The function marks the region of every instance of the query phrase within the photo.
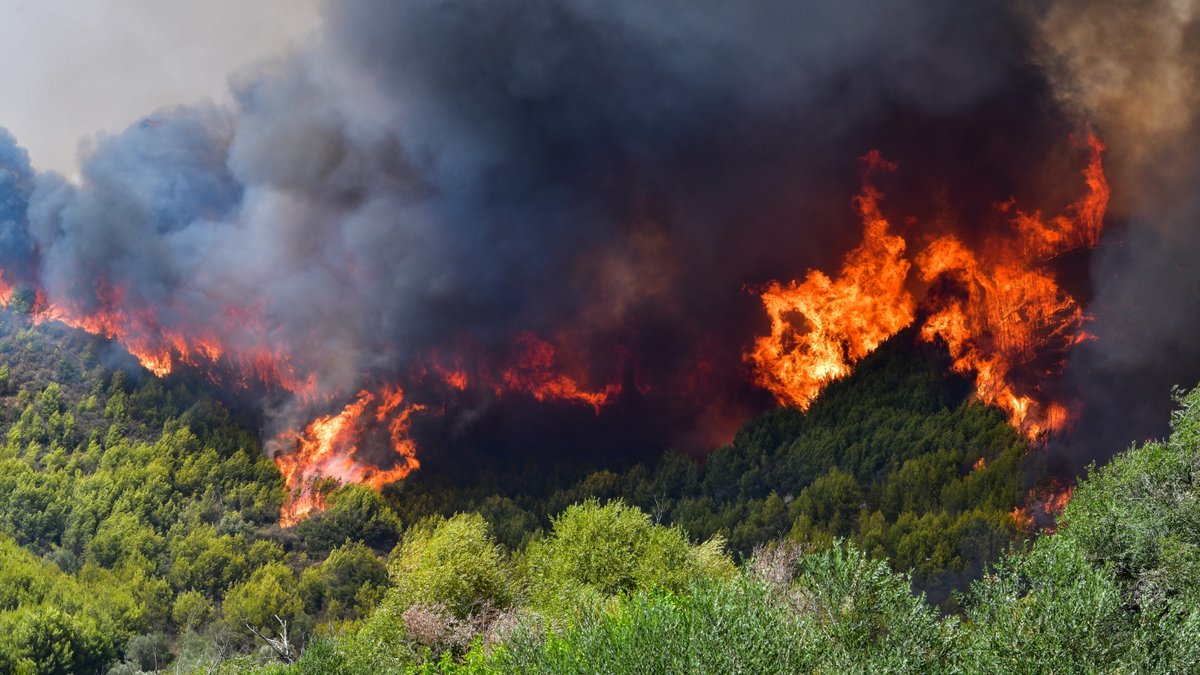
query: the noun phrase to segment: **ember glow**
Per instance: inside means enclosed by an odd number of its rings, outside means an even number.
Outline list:
[[[953,370],[974,378],[977,399],[1005,410],[1011,424],[1032,440],[1062,429],[1070,421],[1067,405],[1043,396],[1039,386],[1060,373],[1068,349],[1088,337],[1083,328],[1084,314],[1079,302],[1062,288],[1048,265],[1058,254],[1097,245],[1110,193],[1100,160],[1103,146],[1096,137],[1088,137],[1089,162],[1083,174],[1087,192],[1064,213],[1050,218],[1022,211],[1009,201],[997,209],[1012,227],[988,239],[975,251],[954,235],[935,237],[915,258],[919,279],[929,290],[920,306],[926,317],[919,330],[923,341],[945,344],[953,360]],[[771,283],[760,295],[771,323],[771,334],[758,339],[746,359],[754,366],[757,382],[771,391],[782,404],[806,408],[829,381],[848,375],[853,364],[915,319],[905,239],[888,233],[888,222],[879,210],[880,193],[868,182],[856,202],[864,223],[864,242],[849,254],[837,279],[813,270],[803,282]],[[873,153],[866,158],[868,166],[893,168]]]
[[[610,383],[601,389],[586,389],[575,379],[559,371],[553,345],[531,333],[523,333],[517,340],[518,354],[515,364],[501,372],[500,381],[493,387],[498,397],[510,392],[526,393],[539,401],[564,401],[581,403],[590,406],[599,414],[600,410],[621,392],[622,386],[617,382]],[[458,379],[453,377],[447,381],[454,387]]]

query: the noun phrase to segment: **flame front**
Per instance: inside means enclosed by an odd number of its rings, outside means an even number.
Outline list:
[[[878,208],[882,194],[867,181],[855,202],[864,225],[864,241],[846,256],[840,275],[835,281],[820,271],[810,270],[804,282],[769,283],[760,295],[771,324],[771,334],[758,338],[745,359],[754,366],[757,383],[772,392],[781,403],[806,409],[828,382],[849,374],[851,367],[889,337],[914,321],[914,299],[905,287],[911,265],[905,258],[906,243],[902,237],[889,233],[889,223]],[[869,171],[894,168],[873,151],[863,159]]]
[[[1090,161],[1083,173],[1087,193],[1061,214],[1051,217],[1022,211],[1010,200],[997,210],[1005,231],[977,244],[949,235],[905,239],[882,212],[883,195],[871,180],[880,172],[897,169],[874,151],[864,156],[864,186],[853,202],[863,225],[863,241],[846,255],[836,277],[813,269],[801,280],[768,282],[759,292],[771,328],[741,357],[751,366],[755,383],[770,391],[781,404],[807,408],[829,382],[843,376],[888,338],[919,319],[918,336],[947,346],[955,371],[974,378],[977,399],[1004,409],[1011,423],[1032,439],[1061,428],[1069,421],[1069,408],[1040,389],[1043,381],[1060,373],[1067,349],[1087,338],[1083,308],[1057,281],[1050,262],[1063,252],[1097,245],[1110,194],[1101,163],[1102,144],[1092,137]],[[412,415],[424,409],[445,410],[437,396],[470,401],[473,396],[520,397],[590,408],[598,415],[622,396],[624,381],[644,396],[651,387],[620,367],[607,382],[594,380],[590,351],[573,345],[561,329],[550,340],[528,332],[514,336],[508,360],[459,348],[449,353],[446,367],[434,354],[420,354],[428,368],[399,363],[385,376],[413,391],[419,404],[407,399],[399,386],[362,390],[338,412],[322,415],[275,440],[275,458],[290,493],[279,520],[289,526],[322,505],[321,479],[362,483],[378,489],[420,467],[411,433]],[[289,393],[300,411],[328,410],[332,402],[344,403],[355,389],[338,389],[317,375],[329,372],[319,355],[300,360],[322,336],[283,329],[261,305],[241,305],[188,288],[206,299],[201,303],[155,301],[103,278],[81,287],[43,289],[32,279],[17,279],[0,269],[0,304],[31,288],[31,313],[34,323],[55,321],[119,342],[150,372],[161,377],[186,366],[224,387]],[[413,388],[432,372],[437,392]],[[389,454],[382,468],[370,458]],[[222,308],[210,313],[192,305]]]
[[[1056,256],[1070,250],[1096,246],[1110,195],[1101,161],[1102,143],[1089,137],[1090,160],[1083,174],[1088,192],[1062,214],[1048,219],[1018,210],[1010,200],[999,209],[1011,222],[1009,235],[986,240],[977,252],[950,234],[933,239],[915,259],[920,281],[932,289],[921,305],[927,317],[918,331],[924,341],[945,343],[956,371],[974,377],[976,398],[1006,410],[1010,423],[1031,439],[1064,428],[1069,418],[1067,406],[1046,398],[1038,388],[1042,379],[1059,374],[1068,348],[1089,337],[1083,330],[1084,314],[1078,302],[1061,287],[1047,264]],[[868,181],[855,201],[864,223],[864,242],[849,254],[837,280],[812,270],[803,283],[770,283],[760,295],[772,327],[769,335],[758,338],[745,358],[754,366],[756,381],[774,394],[780,403],[806,409],[827,383],[849,373],[854,363],[915,319],[905,239],[888,232],[888,222],[879,210],[880,193]],[[893,168],[873,153],[865,158],[870,168]],[[1017,374],[1036,375],[1028,384]]]
[[[160,321],[157,307],[130,302],[121,288],[99,280],[91,292],[89,309],[73,301],[50,302],[42,288],[33,289],[32,322],[39,324],[53,321],[118,342],[149,372],[163,378],[182,365],[193,367],[215,384],[241,389],[258,387],[290,393],[305,408],[328,403],[336,394],[322,390],[315,373],[298,371],[287,346],[269,343],[261,312],[253,307],[229,307],[216,325],[182,319],[181,324],[195,327],[186,332],[167,329]],[[273,454],[289,493],[280,517],[280,525],[291,526],[325,505],[319,483],[325,478],[341,483],[363,483],[377,490],[419,468],[414,440],[409,437],[412,415],[427,406],[407,402],[400,387],[388,387],[376,392],[363,390],[338,413],[318,416],[298,431],[287,431],[272,443],[277,446]],[[541,402],[558,401],[588,406],[598,413],[622,391],[619,383],[611,383],[599,389],[589,389],[559,368],[555,346],[529,332],[517,337],[514,363],[496,371],[484,361],[470,377],[458,357],[450,368],[433,359],[433,372],[452,389],[464,393],[472,384],[499,397],[521,392]],[[397,458],[385,470],[363,455],[385,444]],[[0,271],[0,304],[8,305],[17,289]]]
[[[1039,380],[1059,374],[1069,348],[1088,337],[1083,328],[1084,314],[1077,300],[1062,289],[1047,264],[1054,257],[1072,249],[1093,248],[1098,242],[1110,192],[1101,165],[1102,144],[1095,137],[1089,139],[1091,157],[1084,174],[1089,191],[1063,214],[1049,219],[1015,210],[1011,236],[994,238],[984,243],[981,254],[975,255],[952,235],[935,239],[916,259],[921,279],[926,282],[944,281],[953,284],[959,293],[944,293],[929,303],[933,309],[919,332],[925,341],[943,341],[952,356],[954,371],[974,376],[977,398],[1006,411],[1010,423],[1032,439],[1064,428],[1070,416],[1064,404],[1038,397],[1037,382],[1022,385],[1013,374],[1018,371],[1035,373]],[[1003,206],[1004,212],[1014,211],[1012,203]]]
[[[158,377],[165,377],[181,365],[199,368],[216,384],[228,384],[239,389],[261,386],[285,390],[306,401],[316,396],[318,388],[315,374],[299,374],[293,364],[293,358],[286,347],[269,343],[263,339],[267,332],[256,308],[227,307],[216,329],[211,321],[181,321],[190,328],[185,332],[167,328],[160,322],[156,307],[129,302],[121,288],[100,279],[92,293],[95,307],[86,309],[71,302],[50,302],[41,288],[36,289],[31,318],[36,325],[52,321],[118,342],[145,368]],[[0,304],[8,305],[15,289],[0,276]],[[219,335],[233,333],[248,336],[247,345],[229,346]]]
[[[338,413],[320,417],[310,423],[300,432],[289,431],[280,436],[280,441],[291,446],[291,452],[278,454],[274,457],[290,494],[280,514],[280,525],[286,527],[296,524],[314,510],[323,508],[323,497],[316,484],[323,479],[332,479],[340,483],[364,483],[377,491],[388,483],[400,480],[419,467],[415,443],[409,436],[412,415],[424,409],[421,405],[405,404],[403,391],[397,387],[386,387],[378,394],[364,390]],[[382,470],[372,462],[358,456],[368,434],[378,426],[386,429],[391,449],[395,454],[393,467]]]

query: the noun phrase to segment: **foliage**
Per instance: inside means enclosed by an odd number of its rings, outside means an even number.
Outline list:
[[[505,554],[494,541],[483,518],[476,514],[461,514],[446,520],[433,519],[422,523],[408,532],[392,555],[389,570],[394,586],[387,601],[403,608],[419,603],[445,605],[457,618],[464,618],[483,609],[507,607],[513,600],[513,583]]]
[[[1171,438],[1129,450],[1079,484],[1054,533],[1032,540],[1010,513],[1027,494],[1028,448],[997,412],[970,401],[936,354],[915,354],[897,338],[862,362],[853,376],[832,385],[807,413],[778,410],[745,424],[731,444],[700,460],[670,452],[651,465],[595,467],[548,477],[537,472],[445,478],[432,465],[380,494],[361,485],[332,488],[325,511],[288,530],[275,524],[284,495],[280,475],[234,406],[218,402],[184,374],[161,381],[97,356],[102,344],[52,326],[30,327],[17,317],[0,314],[0,578],[0,672],[134,672],[168,665],[179,672],[424,673],[589,672],[1182,672],[1200,662],[1200,392],[1180,393]],[[251,630],[279,637],[283,620],[300,659],[288,667]],[[976,579],[956,601],[948,594]]]
[[[280,563],[274,562],[256,569],[249,579],[232,587],[223,599],[223,612],[226,621],[234,631],[246,626],[262,631],[271,631],[277,627],[277,620],[289,621],[294,625],[304,616],[303,603],[300,597],[294,572]]]
[[[634,591],[659,587],[669,590],[681,590],[694,579],[716,575],[725,571],[719,560],[714,561],[714,551],[719,556],[719,544],[702,548],[690,546],[682,531],[653,524],[649,515],[617,501],[602,506],[594,500],[570,507],[554,521],[552,531],[546,539],[531,543],[528,552],[528,573],[531,597],[535,606],[553,612],[564,613],[588,598],[605,598]]]
[[[375,549],[386,550],[395,544],[401,533],[401,523],[395,514],[382,500],[376,492],[363,485],[347,485],[331,493],[327,498],[327,508],[303,521],[296,528],[299,536],[310,551],[328,551],[348,542],[361,542]]]

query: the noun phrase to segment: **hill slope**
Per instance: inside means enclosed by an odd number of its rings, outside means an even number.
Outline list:
[[[173,661],[184,670],[221,662],[261,648],[284,619],[293,652],[347,621],[399,621],[409,663],[421,660],[422,643],[409,640],[419,624],[434,632],[453,626],[457,642],[424,645],[462,655],[471,636],[491,631],[506,607],[572,615],[615,592],[655,588],[686,595],[695,583],[724,583],[762,545],[781,538],[825,549],[836,538],[847,538],[867,553],[854,565],[890,564],[906,572],[939,603],[1026,531],[1010,514],[1026,493],[1017,469],[1028,448],[995,411],[965,400],[965,383],[945,376],[943,357],[935,351],[916,351],[903,333],[864,362],[854,376],[833,385],[808,413],[780,410],[746,424],[733,443],[701,461],[668,452],[657,464],[566,477],[541,475],[530,465],[503,472],[420,472],[378,494],[357,485],[332,490],[327,510],[288,530],[275,523],[285,493],[277,469],[260,451],[252,416],[234,412],[203,385],[183,377],[154,379],[100,340],[50,325],[32,327],[19,315],[0,314],[0,416],[7,428],[0,459],[0,588],[10,589],[0,596],[0,671],[31,668],[33,672],[97,672],[114,663],[145,671]],[[609,568],[614,556],[642,562],[601,584],[579,584],[554,567],[580,545],[562,532],[573,517],[583,535],[616,527],[625,534],[587,541],[576,569]],[[436,573],[419,586],[435,596],[405,595],[404,588],[457,560],[484,560],[477,583],[439,586]],[[440,600],[442,591],[457,593],[458,605]],[[908,598],[908,581],[891,582]]]

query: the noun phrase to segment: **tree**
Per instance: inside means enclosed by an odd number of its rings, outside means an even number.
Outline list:
[[[301,576],[300,590],[305,602],[306,611],[313,613],[324,611],[330,618],[354,618],[367,615],[384,594],[388,580],[388,572],[385,563],[363,543],[355,542],[334,549],[326,560],[316,566],[304,570]]]
[[[201,593],[193,590],[180,592],[175,598],[171,614],[172,619],[181,632],[186,632],[207,623],[212,617],[214,613],[213,603]]]
[[[388,569],[395,587],[387,601],[403,608],[419,603],[444,605],[457,617],[464,618],[483,608],[505,608],[513,601],[513,581],[506,557],[492,537],[487,523],[479,514],[459,514],[447,520],[431,519],[411,529],[392,554]]]
[[[296,579],[293,571],[281,563],[273,562],[255,570],[249,579],[230,588],[224,599],[223,610],[225,621],[236,632],[248,627],[260,631],[274,631],[278,626],[278,620],[286,621],[294,625],[304,618],[303,603],[298,592]]]
[[[12,672],[23,672],[50,675],[69,675],[73,673],[97,672],[117,656],[113,643],[103,634],[94,621],[85,616],[71,616],[54,606],[44,604],[21,607],[13,611],[0,613],[0,666],[9,666]]]
[[[364,485],[347,485],[334,491],[327,497],[325,510],[312,515],[296,526],[297,533],[309,551],[324,552],[346,543],[358,541],[378,550],[386,550],[395,544],[401,533],[401,521],[375,491]]]
[[[593,500],[570,507],[553,521],[553,531],[547,539],[533,542],[528,549],[528,562],[531,590],[535,603],[545,608],[569,611],[572,604],[581,598],[614,596],[620,593],[659,586],[672,590],[682,590],[693,578],[721,574],[721,567],[713,568],[711,546],[705,553],[706,564],[700,564],[699,549],[690,546],[681,530],[653,524],[649,516],[635,507],[614,501],[604,506]]]

